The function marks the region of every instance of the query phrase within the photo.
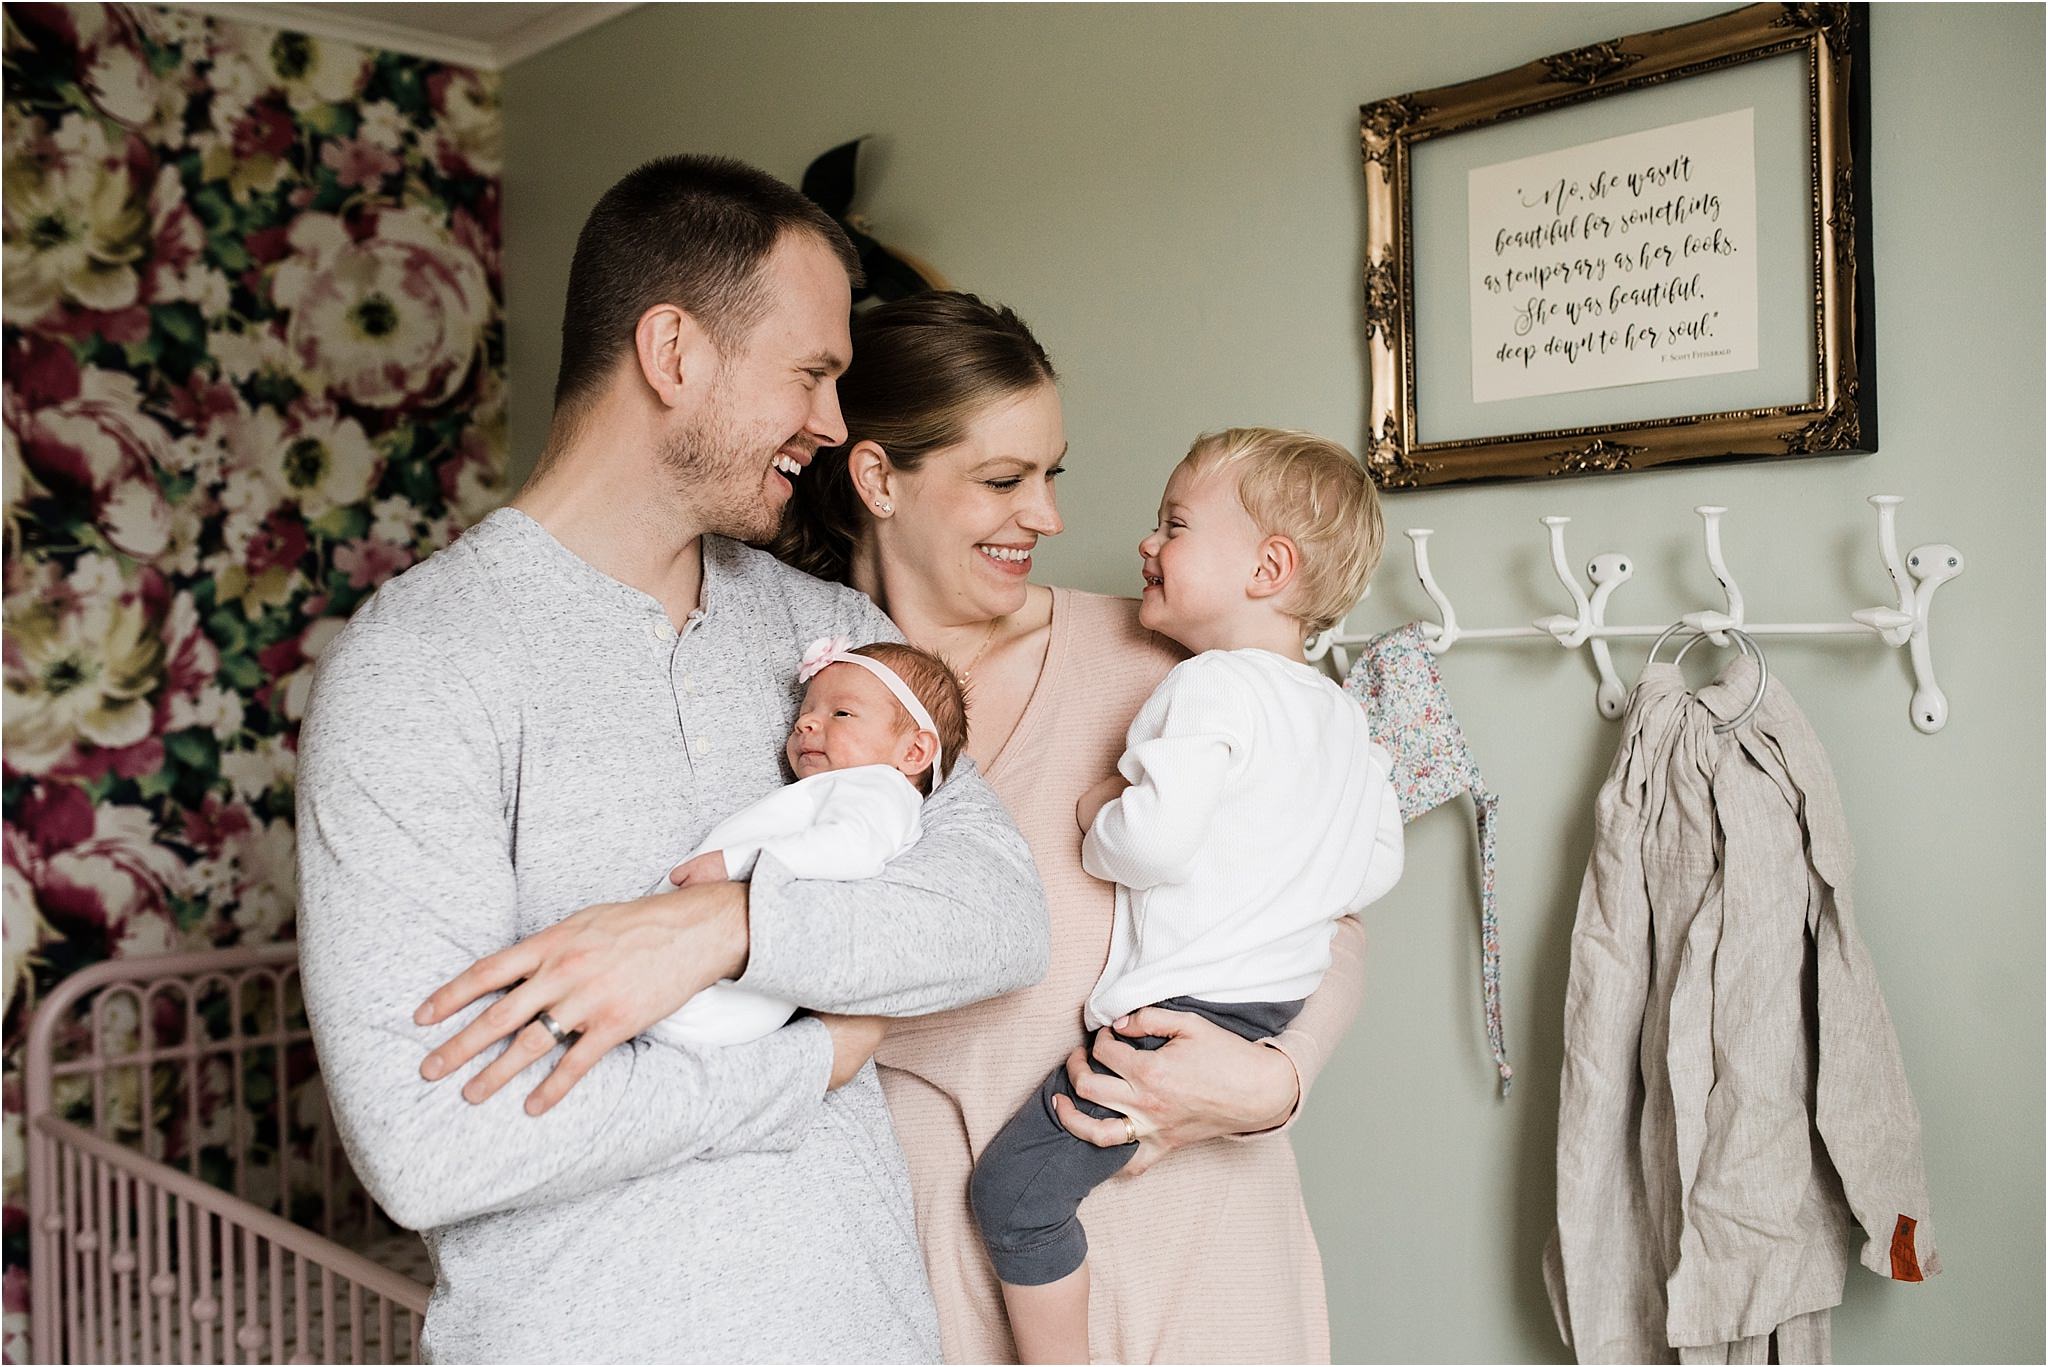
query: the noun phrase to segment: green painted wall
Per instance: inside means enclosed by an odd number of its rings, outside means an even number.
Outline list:
[[[1571,47],[1718,11],[1702,5],[1166,6],[658,6],[632,12],[508,73],[506,223],[515,469],[527,468],[545,433],[562,293],[580,219],[605,185],[646,157],[684,149],[735,154],[793,180],[819,150],[868,132],[862,207],[887,238],[1030,319],[1062,369],[1073,455],[1063,494],[1071,529],[1041,553],[1047,580],[1128,592],[1139,538],[1165,474],[1197,431],[1229,423],[1285,423],[1360,441],[1364,398],[1357,278],[1364,223],[1355,112],[1359,102],[1473,77]],[[1913,1288],[1853,1270],[1835,1341],[1841,1361],[2040,1361],[2043,1356],[2043,394],[2043,11],[2039,6],[1880,5],[1873,19],[1874,206],[1883,450],[1874,456],[1410,494],[1386,501],[1390,526],[1434,526],[1436,570],[1469,625],[1518,622],[1562,607],[1535,519],[1570,513],[1574,559],[1626,549],[1642,569],[1615,601],[1617,619],[1658,620],[1715,602],[1692,505],[1727,503],[1727,554],[1759,620],[1813,620],[1884,601],[1867,493],[1904,494],[1903,541],[1953,540],[1970,569],[1937,598],[1935,648],[1954,719],[1934,738],[1909,727],[1905,660],[1867,641],[1772,642],[1769,657],[1832,751],[1860,856],[1857,904],[1920,1102],[1945,1275]],[[1590,837],[1590,806],[1618,733],[1594,714],[1590,661],[1549,647],[1476,643],[1445,656],[1447,683],[1505,812],[1501,875],[1510,1043],[1524,1080],[1506,1104],[1493,1097],[1478,1020],[1471,833],[1443,812],[1411,827],[1409,877],[1373,913],[1368,1004],[1316,1093],[1296,1143],[1326,1262],[1339,1360],[1563,1360],[1538,1270],[1553,1205],[1552,1152],[1568,938]],[[1355,627],[1377,629],[1427,612],[1401,537]]]

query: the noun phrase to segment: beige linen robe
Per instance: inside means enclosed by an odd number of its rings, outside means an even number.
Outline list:
[[[967,1206],[967,1185],[973,1162],[1006,1121],[1084,1036],[1080,1010],[1105,965],[1114,909],[1114,887],[1083,872],[1075,807],[1082,792],[1113,772],[1130,719],[1182,653],[1138,625],[1132,600],[1054,589],[1051,637],[1040,681],[1012,736],[985,774],[1028,840],[1044,884],[1052,922],[1052,967],[1042,984],[948,1013],[895,1022],[878,1058],[884,1088],[910,1167],[920,1237],[939,1313],[943,1349],[949,1362],[1015,1362],[1015,1353],[995,1280]],[[1321,1266],[1288,1137],[1277,1132],[1210,1142],[1170,1154],[1143,1175],[1112,1179],[1080,1207],[1090,1241],[1090,1355],[1099,1362],[1324,1362],[1330,1354]],[[1358,1010],[1363,988],[1363,927],[1345,917],[1332,939],[1333,966],[1290,1029],[1273,1042],[1297,1066],[1305,1092]]]
[[[1674,665],[1649,665],[1631,699],[1622,744],[1596,803],[1595,841],[1572,938],[1557,1156],[1558,1220],[1544,1266],[1560,1329],[1582,1362],[1765,1362],[1776,1337],[1777,1362],[1829,1361],[1828,1309],[1840,1302],[1856,1224],[1863,1228],[1862,1263],[1883,1276],[1914,1282],[1940,1270],[1930,1230],[1919,1122],[1871,960],[1856,931],[1849,898],[1850,846],[1839,796],[1818,738],[1775,679],[1752,718],[1723,736],[1712,726],[1740,715],[1757,691],[1758,665],[1744,656],[1695,699]]]

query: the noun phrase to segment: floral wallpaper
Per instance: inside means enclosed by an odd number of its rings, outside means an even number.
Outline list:
[[[296,731],[319,650],[380,582],[438,548],[500,500],[504,465],[504,333],[499,272],[500,116],[495,75],[185,11],[118,4],[6,5],[4,12],[4,540],[5,1354],[26,1360],[27,1246],[19,1047],[28,1010],[65,974],[105,958],[289,938],[294,905],[292,816]]]

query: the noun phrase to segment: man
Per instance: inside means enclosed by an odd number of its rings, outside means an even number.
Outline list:
[[[349,1151],[374,1198],[434,1247],[438,1276],[423,1339],[430,1358],[475,1361],[916,1361],[939,1355],[902,1160],[868,1059],[880,1032],[865,1021],[804,1017],[752,1045],[689,1052],[629,1037],[719,978],[846,1016],[937,1011],[1032,982],[1045,971],[1048,927],[1027,848],[970,765],[932,794],[918,845],[868,883],[802,883],[764,857],[751,882],[642,893],[720,817],[778,785],[802,650],[816,636],[901,639],[863,595],[801,575],[741,542],[766,538],[811,454],[845,439],[833,381],[846,368],[852,251],[831,221],[782,183],[733,162],[671,157],[640,168],[606,193],[583,228],[571,273],[553,430],[536,474],[515,501],[379,592],[325,652],[300,741],[299,814],[302,968],[327,1088]],[[456,1038],[421,1001],[480,958],[511,993],[455,1013]],[[597,1010],[561,983],[628,981],[644,1011]]]

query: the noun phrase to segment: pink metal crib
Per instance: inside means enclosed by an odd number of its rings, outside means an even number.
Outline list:
[[[69,976],[34,1013],[28,1044],[26,1121],[31,1216],[31,1346],[36,1362],[417,1362],[432,1274],[419,1236],[394,1227],[363,1191],[335,1137],[299,992],[296,946],[282,945],[108,961]]]

